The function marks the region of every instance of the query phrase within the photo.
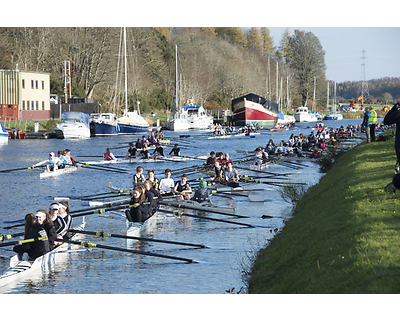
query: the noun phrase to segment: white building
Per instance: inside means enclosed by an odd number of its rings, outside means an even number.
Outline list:
[[[20,118],[30,120],[45,120],[50,118],[50,73],[15,70],[0,70],[0,118],[7,116],[15,118]]]

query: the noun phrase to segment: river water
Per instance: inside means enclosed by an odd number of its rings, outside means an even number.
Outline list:
[[[193,259],[199,262],[190,264],[172,260],[95,248],[66,254],[63,263],[57,264],[51,272],[6,288],[5,293],[118,294],[222,294],[230,291],[236,293],[244,288],[242,275],[249,267],[249,257],[284,227],[284,220],[290,217],[290,206],[282,200],[277,188],[266,184],[255,184],[247,188],[264,188],[264,202],[252,202],[246,197],[225,198],[213,197],[217,205],[234,207],[237,214],[246,215],[250,218],[234,220],[255,225],[255,229],[231,224],[188,217],[177,217],[167,214],[161,214],[152,228],[141,236],[161,239],[204,244],[210,248],[204,249],[152,242],[129,244],[128,248]],[[0,227],[10,226],[12,221],[22,219],[28,213],[32,213],[41,208],[47,209],[55,197],[73,197],[108,192],[109,182],[120,188],[130,188],[132,176],[138,164],[121,164],[117,167],[128,169],[129,174],[79,168],[76,172],[53,178],[40,179],[39,174],[42,169],[24,170],[0,174],[2,185],[0,192]],[[49,152],[69,148],[77,160],[93,160],[84,156],[103,154],[108,146],[117,156],[125,155],[127,148],[117,149],[121,144],[136,140],[138,136],[117,136],[113,137],[97,137],[84,140],[10,140],[8,145],[0,146],[0,170],[27,167],[46,158]],[[267,143],[270,138],[277,142],[288,139],[291,134],[310,134],[309,124],[303,123],[288,131],[276,132],[264,131],[254,138],[244,137],[234,137],[227,139],[207,139],[204,132],[196,131],[181,133],[166,131],[166,137],[177,138],[183,134],[190,135],[181,146],[190,144],[190,148],[181,149],[181,155],[194,156],[206,155],[211,151],[229,152],[233,161],[242,158],[242,154],[236,153],[235,148],[250,151]],[[321,176],[318,165],[310,161],[301,161],[302,167],[296,170],[275,163],[265,171],[280,173],[290,173],[289,178],[295,182],[306,182],[309,186],[317,183]],[[109,213],[109,217],[94,215],[86,216],[86,230],[110,232],[114,234],[126,234],[125,220]],[[145,171],[153,168],[158,178],[162,178],[164,170],[169,167],[172,171],[200,163],[200,161],[168,162],[160,163],[141,163]],[[103,239],[85,235],[84,239],[99,244],[126,248],[128,244],[125,239],[109,238]],[[0,271],[5,270],[9,263],[8,258],[13,252],[1,248]],[[336,127],[349,124],[360,124],[362,120],[343,120],[339,121],[325,121],[326,125]],[[78,210],[89,206],[87,201],[71,200],[71,210]],[[206,212],[206,216],[228,220],[228,217]],[[21,232],[23,228],[15,228],[1,233]],[[198,173],[189,176],[189,180],[205,175]],[[263,175],[239,169],[242,174]],[[271,219],[261,219],[262,215],[277,216]],[[74,218],[73,225],[79,224],[82,218]],[[173,144],[163,148],[169,153]],[[176,180],[181,176],[173,173],[172,177]],[[195,211],[185,210],[186,213],[199,214]],[[197,186],[197,182],[193,182],[191,186]]]

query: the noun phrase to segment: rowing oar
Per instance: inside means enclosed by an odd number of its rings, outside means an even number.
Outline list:
[[[93,235],[104,238],[105,237],[109,237],[127,239],[145,241],[155,242],[162,243],[170,244],[179,245],[191,246],[201,248],[210,248],[202,244],[197,244],[182,242],[175,241],[165,240],[150,238],[138,237],[132,236],[128,236],[116,234],[107,233],[102,231],[101,232],[85,231],[70,229],[69,232],[76,233],[80,233],[84,234]]]
[[[131,200],[125,200],[128,202],[124,203],[119,203],[118,206],[112,206],[111,204],[100,207],[97,207],[94,211],[92,208],[88,208],[80,210],[70,212],[71,216],[72,217],[76,217],[88,215],[93,214],[101,214],[105,212],[123,209],[129,208],[129,201]]]
[[[208,207],[204,206],[197,208],[186,207],[184,203],[185,202],[179,203],[174,203],[166,201],[159,201],[159,203],[167,206],[171,206],[179,208],[186,208],[192,210],[202,211],[215,213],[239,218],[248,218],[248,216],[244,216],[235,214],[232,214],[225,212],[218,211],[216,207],[216,209],[211,208],[213,207]]]
[[[242,170],[246,170],[260,173],[269,174],[276,176],[285,176],[291,174],[289,173],[276,173],[264,171],[252,169],[251,168],[241,167],[235,166],[235,168],[242,169]]]
[[[76,163],[85,164],[83,165],[88,165],[96,167],[109,169],[114,170],[123,171],[127,171],[129,170],[118,168],[110,168],[109,165],[92,164],[87,162],[84,162],[76,161]]]
[[[46,237],[42,237],[27,239],[22,240],[18,241],[14,241],[3,243],[0,244],[0,247],[4,247],[18,244],[31,243],[31,242],[40,241],[48,239],[47,236]]]
[[[129,190],[117,190],[104,193],[101,193],[89,195],[76,197],[55,197],[54,200],[56,201],[60,201],[65,200],[63,201],[74,200],[79,200],[83,199],[88,198],[105,195],[110,195],[120,193],[125,193],[130,191],[132,189],[127,189]]]
[[[93,214],[101,214],[108,211],[112,211],[116,210],[129,208],[129,204],[125,204],[127,205],[121,205],[114,207],[112,207],[108,205],[109,208],[102,208],[98,207],[96,210],[90,209],[84,209],[70,212],[72,218],[73,217],[78,217]],[[18,224],[11,226],[3,227],[3,229],[11,229],[15,227],[20,227],[26,225],[23,223],[19,224]],[[84,211],[88,211],[89,212],[84,212]]]
[[[13,234],[9,234],[1,235],[0,237],[0,241],[3,241],[8,240],[12,238],[24,235],[24,232],[20,232],[20,233]]]
[[[186,216],[191,217],[208,220],[221,222],[233,224],[237,225],[244,226],[252,228],[256,228],[253,225],[239,222],[226,220],[208,217],[190,214],[184,213],[176,210],[172,211],[173,210],[158,209],[158,211],[167,213],[171,213],[175,215],[176,216]]]
[[[283,182],[267,181],[263,181],[251,179],[241,179],[238,181],[245,182],[249,182],[254,183],[265,184],[279,186],[291,184],[302,185],[307,185],[307,183],[298,182]]]
[[[112,169],[108,168],[98,167],[95,166],[90,164],[91,165],[81,162],[76,163],[78,164],[74,164],[78,167],[86,168],[89,169],[93,169],[97,170],[113,172],[118,173],[128,173],[130,172],[118,169]]]
[[[122,248],[97,244],[89,242],[83,241],[82,242],[76,241],[71,240],[57,239],[57,241],[80,245],[87,248],[96,247],[98,248],[111,250],[125,252],[144,255],[157,257],[162,258],[177,260],[183,261],[189,263],[198,263],[197,261],[190,259],[173,256],[166,255],[148,252],[136,250]]]
[[[44,167],[43,164],[42,166],[38,166],[32,167],[34,166],[29,167],[17,168],[13,169],[1,170],[0,173],[3,173],[15,171],[24,170],[37,168]]]

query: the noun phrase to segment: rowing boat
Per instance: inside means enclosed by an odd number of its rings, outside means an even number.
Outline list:
[[[253,169],[257,170],[261,170],[261,171],[269,167],[270,166],[270,162],[265,162],[260,164],[256,164],[253,162],[254,163],[250,165],[250,168]]]
[[[40,173],[40,179],[50,177],[55,177],[64,174],[74,172],[78,169],[77,168],[76,166],[70,166],[65,168],[54,170],[56,171],[49,171],[45,170],[45,171]]]
[[[15,284],[24,280],[24,279],[37,277],[46,272],[50,271],[54,268],[55,264],[59,264],[64,261],[66,257],[65,253],[68,253],[74,250],[78,246],[68,243],[64,243],[53,250],[39,257],[33,261],[20,261],[17,254],[10,259],[10,266],[0,276],[0,288],[2,289],[11,284]],[[83,231],[86,223],[84,217],[82,223],[82,224],[75,228],[75,229]],[[78,240],[82,235],[80,234],[74,234],[70,240]]]
[[[138,237],[142,236],[142,233],[149,230],[155,224],[156,218],[159,215],[156,211],[153,215],[143,222],[131,222],[127,220],[126,219],[126,223],[127,233],[126,231],[127,236],[131,236]]]
[[[85,161],[85,164],[90,165],[111,164],[117,164],[138,163],[143,163],[160,162],[171,161],[176,162],[180,162],[194,160],[206,160],[207,156],[194,157],[178,156],[173,156],[171,157],[165,157],[156,159],[152,158],[148,159],[139,158],[127,159],[103,160],[99,161]]]

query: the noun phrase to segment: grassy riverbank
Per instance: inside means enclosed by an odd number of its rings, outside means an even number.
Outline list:
[[[400,216],[399,201],[400,193],[387,192],[383,189],[393,178],[395,161],[394,142],[393,138],[385,142],[362,143],[336,160],[334,166],[315,186],[311,187],[298,204],[293,218],[288,221],[283,231],[274,238],[267,248],[260,251],[254,264],[249,282],[249,293],[400,293]]]

